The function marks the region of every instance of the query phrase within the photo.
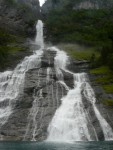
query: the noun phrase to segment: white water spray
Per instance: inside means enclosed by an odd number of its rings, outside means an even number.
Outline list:
[[[113,140],[113,132],[110,126],[100,113],[96,105],[96,100],[94,92],[89,83],[87,75],[88,74],[82,73],[75,74],[66,69],[67,64],[68,66],[69,60],[67,55],[64,51],[60,51],[57,47],[50,47],[49,50],[56,52],[56,56],[54,61],[54,65],[56,73],[58,80],[56,83],[57,87],[59,84],[63,87],[68,91],[67,95],[61,99],[62,103],[60,107],[57,110],[48,128],[48,136],[47,141],[62,142],[70,142],[72,143],[76,141],[93,141],[91,134],[88,127],[89,119],[83,103],[82,92],[86,98],[92,105],[96,116],[100,124],[102,130],[104,134],[105,140]],[[37,24],[37,35],[34,44],[40,46],[40,50],[36,50],[33,55],[27,57],[16,67],[14,71],[7,71],[3,73],[0,73],[0,103],[4,105],[0,109],[0,127],[6,123],[14,108],[13,107],[12,103],[18,99],[19,94],[23,92],[25,76],[26,72],[30,69],[36,68],[40,68],[44,45],[43,36],[43,23],[39,20]],[[42,99],[42,88],[38,92],[34,91],[33,95],[34,101],[28,117],[28,123],[25,135],[23,140],[29,139],[33,141],[37,140],[36,139],[37,131],[38,130],[36,117],[38,112],[38,101]],[[72,90],[65,84],[64,78],[63,71],[71,73],[73,76],[74,82],[74,86]],[[47,67],[47,76],[46,81],[47,79],[46,85],[49,82],[52,74],[52,68]],[[51,90],[46,90],[52,95],[52,99],[55,100],[54,98],[53,83],[51,86]],[[98,139],[95,129],[94,128],[95,139],[99,140]],[[57,93],[58,95],[58,89],[55,95],[58,101]],[[37,87],[40,83],[39,80]],[[37,77],[40,77],[39,73]],[[48,98],[48,104],[49,102],[49,96]]]
[[[90,136],[90,134],[88,130],[88,123],[87,118],[85,113],[84,108],[82,101],[82,97],[81,93],[82,89],[81,84],[83,84],[79,82],[79,79],[77,82],[76,77],[78,78],[78,75],[74,75],[75,88],[71,90],[69,90],[68,95],[61,99],[62,100],[62,104],[58,110],[56,112],[48,129],[49,133],[48,139],[46,140],[50,141],[65,142],[66,142],[84,141],[85,140],[90,141],[92,140]]]
[[[88,101],[89,100],[90,101],[94,109],[95,114],[100,124],[104,134],[105,140],[113,140],[113,133],[112,129],[105,119],[102,116],[97,108],[95,103],[96,101],[95,95],[93,90],[90,85],[88,81],[87,74],[83,73],[81,73],[75,74],[67,70],[66,67],[68,60],[66,55],[67,54],[63,52],[63,57],[60,55],[58,55],[62,53],[57,48],[53,48],[51,49],[56,50],[57,54],[55,60],[56,71],[58,76],[59,81],[62,81],[66,86],[66,84],[63,79],[62,69],[73,74],[74,78],[74,88],[70,90],[69,91],[66,96],[61,99],[62,103],[60,107],[57,110],[48,128],[48,136],[47,141],[60,142],[72,142],[70,143],[77,141],[91,141],[93,140],[90,134],[89,128],[88,127],[88,123],[89,119],[87,113],[84,108],[84,106],[82,100],[82,91],[84,91],[84,94]],[[95,129],[93,127],[93,131],[95,135],[95,139],[99,140],[98,139]],[[59,61],[62,60],[64,61]]]
[[[42,50],[44,46],[43,39],[43,23],[39,20],[37,24],[37,32],[38,36],[37,34],[35,43],[41,47],[40,50],[34,51],[36,52],[32,55],[28,57],[25,57],[23,61],[18,65],[17,66],[14,70],[15,71],[7,71],[3,73],[0,73],[0,102],[4,102],[8,104],[4,107],[6,108],[0,108],[0,126],[1,126],[6,122],[8,118],[11,114],[13,109],[12,106],[13,101],[15,101],[19,95],[19,94],[23,92],[24,85],[25,73],[30,69],[31,69],[35,68],[40,67],[41,59],[42,53],[43,55],[43,50]],[[38,41],[39,38],[39,43]]]
[[[34,102],[33,100],[33,104],[30,110],[30,112],[28,116],[28,122],[26,132],[24,136],[24,139],[23,139],[25,142],[28,137],[30,139],[28,140],[35,141],[36,141],[35,137],[38,129],[37,128],[37,123],[36,118],[38,111],[38,103],[39,101],[42,97],[42,90],[42,89],[38,91],[40,92],[36,92],[35,89],[33,95]],[[39,20],[36,26],[37,32],[36,38],[35,40],[35,44],[39,46],[40,46],[40,50],[35,51],[35,54],[33,55],[37,56],[37,54],[39,54],[37,60],[33,61],[37,64],[41,65],[41,57],[43,53],[44,44],[43,35],[43,25],[42,21]],[[40,76],[41,68],[40,70],[39,68],[38,75],[39,80],[40,78]],[[40,83],[40,80],[39,81],[37,84],[38,87]],[[40,66],[38,67],[40,68]]]
[[[44,48],[44,44],[43,31],[43,24],[41,20],[39,20],[36,26],[36,30],[37,32],[35,40],[35,44],[39,45],[42,50]]]

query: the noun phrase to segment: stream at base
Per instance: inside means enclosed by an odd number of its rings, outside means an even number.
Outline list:
[[[0,150],[113,150],[113,142],[76,142],[75,144],[71,144],[63,143],[65,144],[61,143],[63,144],[57,143],[46,143],[42,142],[44,143],[30,142],[0,142]]]

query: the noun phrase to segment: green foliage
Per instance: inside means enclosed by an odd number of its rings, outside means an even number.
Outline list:
[[[34,18],[31,19],[27,21],[26,22],[29,27],[33,27],[35,22],[36,22]]]
[[[16,5],[16,1],[14,0],[5,0],[5,3],[9,5],[7,6],[11,6],[11,7],[15,5]]]
[[[9,48],[7,47],[8,43],[11,43],[9,42],[13,41],[13,39],[12,35],[11,35],[4,30],[2,29],[0,29],[0,64],[2,64],[2,66],[9,53]]]
[[[107,34],[112,32],[109,32],[109,25],[111,29],[113,24],[112,20],[113,10],[78,10],[76,11],[71,9],[68,11],[64,9],[62,10],[54,10],[50,12],[47,21],[46,19],[46,24],[48,31],[52,36],[54,41],[57,42],[61,41],[64,42],[75,42],[75,41],[81,44],[81,43],[91,45],[104,45],[106,41],[106,43],[107,43],[111,41],[110,36],[111,35]]]
[[[12,3],[11,4],[16,2],[14,1],[16,0],[4,0],[8,3]]]
[[[0,45],[6,45],[13,40],[13,36],[11,35],[6,31],[2,29],[0,29]]]
[[[79,60],[85,60],[90,61],[93,54],[97,55],[95,56],[98,57],[98,53],[96,52],[91,51],[87,50],[81,51],[77,50],[71,51],[73,50],[69,50],[70,57],[71,55],[74,59]]]
[[[77,60],[82,60],[93,61],[93,59],[97,59],[99,56],[99,52],[95,50],[97,48],[92,47],[94,48],[90,47],[87,47],[81,46],[77,44],[59,44],[61,45],[57,45],[62,49],[63,49],[73,58]],[[93,56],[95,57],[92,57]]]
[[[107,75],[111,74],[111,72],[107,66],[103,66],[95,69],[90,70],[91,75],[92,74],[99,75]]]
[[[101,65],[107,65],[112,71],[113,69],[113,44],[109,43],[110,44],[107,43],[106,45],[102,47],[101,54],[101,56],[99,60]]]
[[[113,84],[109,85],[104,85],[103,87],[106,92],[106,93],[111,94],[113,93]]]
[[[0,26],[0,67],[4,68],[5,64],[7,64],[8,58],[11,59],[12,54],[14,57],[17,52],[18,54],[18,52],[26,49],[22,44],[25,39],[25,35],[26,37],[29,33],[28,29],[33,27],[35,23],[37,15],[34,10],[33,10],[31,6],[24,2],[16,0],[3,0],[3,4],[4,9],[11,10],[11,11],[14,10],[14,16],[11,16],[15,18],[16,16],[15,12],[17,13],[17,17],[16,20],[21,19],[23,20],[25,25],[26,25],[26,29],[24,33],[23,32],[20,28],[20,33],[18,29],[14,33],[8,28],[2,26],[2,29]],[[15,33],[19,34],[18,37]],[[8,15],[10,21],[10,14],[9,16]],[[3,20],[5,19],[4,17]]]
[[[74,10],[69,6],[71,8],[67,10],[67,5],[64,9],[60,10],[53,10],[50,12],[48,17],[45,23],[47,27],[48,31],[48,35],[50,35],[50,39],[51,41],[56,43],[61,42],[77,43],[81,45],[95,46],[100,47],[99,50],[100,54],[100,58],[95,58],[95,53],[92,52],[92,56],[86,56],[86,54],[82,54],[84,55],[82,56],[81,52],[70,52],[72,57],[80,57],[83,59],[82,57],[86,57],[85,59],[90,59],[93,63],[92,62],[92,67],[106,65],[110,66],[108,67],[113,70],[113,18],[112,20],[113,13],[113,9],[109,9],[89,10]],[[70,1],[70,4],[68,3],[69,5],[74,2],[75,1]]]
[[[18,8],[25,13],[28,11],[30,11],[30,10],[29,6],[23,3],[19,3],[21,4],[18,4]]]
[[[0,46],[0,63],[4,62],[8,55],[8,51],[9,51],[7,47],[3,46]]]
[[[90,73],[98,76],[97,80],[96,78],[96,83],[103,85],[108,85],[112,83],[113,83],[113,73],[107,66],[103,66],[95,69],[90,70]]]
[[[9,54],[14,54],[20,51],[25,51],[27,49],[25,47],[17,46],[10,46],[8,47],[9,51]]]
[[[112,54],[108,56],[108,58],[107,63],[110,69],[113,70],[113,53],[110,53]]]
[[[100,67],[96,69],[93,69],[89,72],[92,74],[97,75],[97,79],[96,77],[95,82],[101,85],[105,91],[105,92],[109,94],[113,94],[113,71],[112,71],[106,66],[102,66],[104,67]]]
[[[103,104],[107,106],[113,107],[113,99],[107,99],[103,101]]]
[[[111,81],[113,84],[113,75],[108,75],[110,76],[104,76],[96,79],[96,83],[103,85],[110,84]]]
[[[52,0],[53,5],[54,4],[56,4],[60,1],[58,0]]]
[[[7,62],[8,57],[12,55],[13,54],[17,53],[19,51],[25,50],[25,48],[21,46],[19,46],[20,44],[18,43],[24,40],[24,38],[22,37],[16,36],[11,34],[7,31],[2,28],[1,30],[0,28],[0,67],[1,67],[3,68]]]

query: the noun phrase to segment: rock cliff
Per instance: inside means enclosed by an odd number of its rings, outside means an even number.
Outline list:
[[[29,55],[29,40],[26,39],[30,38],[33,39],[36,34],[36,28],[35,28],[37,20],[39,20],[41,15],[40,14],[40,10],[39,1],[37,0],[0,0],[0,71],[4,70],[7,68],[15,68],[16,66],[20,61],[22,59],[27,55]]]
[[[37,0],[1,0],[0,3],[0,28],[2,28],[6,30],[6,31],[10,31],[11,33],[18,34],[31,35],[35,34],[35,24],[38,19],[40,16],[40,10],[39,1]]]
[[[43,6],[42,8],[42,12],[44,13],[48,13],[50,10],[55,9],[61,9],[65,7],[77,10],[80,9],[96,9],[107,8],[111,8],[113,5],[113,1],[111,0],[94,0],[96,1],[92,0],[47,0]]]
[[[48,132],[48,128],[49,124],[55,113],[56,109],[60,106],[61,102],[61,98],[65,96],[66,95],[68,91],[65,86],[60,83],[57,76],[56,77],[56,72],[54,64],[54,59],[56,55],[55,51],[46,50],[44,53],[41,58],[41,63],[40,67],[33,69],[30,70],[26,73],[24,89],[23,93],[18,96],[16,100],[12,101],[11,105],[13,108],[13,112],[9,117],[7,121],[1,128],[0,132],[1,140],[10,141],[14,140],[15,141],[42,141],[46,139],[47,139]],[[88,128],[90,132],[92,139],[95,140],[95,134],[93,130],[95,129],[95,131],[99,140],[104,140],[104,135],[100,124],[95,114],[92,104],[86,99],[84,95],[84,91],[82,91],[82,101],[84,105],[84,110],[89,113],[88,114],[90,120],[88,123]],[[83,72],[83,71],[87,72],[88,68],[88,64],[86,62],[82,62],[74,61],[72,60],[70,65],[67,67],[69,68],[75,72]],[[108,121],[112,128],[113,128],[113,124],[111,112],[112,112],[112,109],[105,108],[102,104],[97,101],[96,104],[102,115]],[[73,77],[71,73],[62,70],[62,71],[64,78],[65,83],[67,84],[70,89],[73,89]],[[7,99],[3,104],[1,101],[0,106],[3,108],[7,107],[8,103]],[[102,92],[101,91],[96,88],[98,87],[92,86],[97,90],[102,94]],[[98,92],[96,92],[97,99],[98,101]],[[90,75],[91,82],[93,78],[91,80],[91,76]]]

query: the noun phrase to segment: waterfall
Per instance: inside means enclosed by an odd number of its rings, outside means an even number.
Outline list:
[[[41,20],[39,20],[36,26],[36,30],[37,32],[35,40],[35,44],[39,45],[42,50],[44,48],[44,44],[43,31],[43,24]]]
[[[42,89],[38,91],[40,92],[36,92],[34,89],[33,98],[34,99],[33,104],[30,110],[30,112],[28,116],[28,122],[26,132],[24,136],[24,140],[23,138],[24,142],[29,136],[31,136],[30,139],[32,141],[36,141],[35,136],[36,136],[37,126],[36,116],[38,112],[38,102],[42,97],[42,90]],[[36,28],[37,32],[35,40],[35,44],[39,46],[40,46],[40,50],[35,51],[35,54],[33,55],[37,56],[38,52],[39,54],[37,60],[36,59],[34,63],[41,65],[41,57],[43,53],[44,44],[43,35],[43,24],[41,20],[40,19],[37,23]],[[40,76],[41,69],[39,69],[38,74],[38,79]],[[39,87],[40,82],[39,80],[38,85]],[[41,67],[39,66],[36,67],[39,68]]]
[[[113,130],[111,127],[99,111],[99,110],[96,104],[96,99],[95,94],[90,84],[87,73],[74,73],[68,70],[67,67],[70,62],[67,54],[62,50],[60,50],[56,47],[48,47],[46,51],[44,51],[43,27],[43,23],[39,20],[36,25],[37,33],[34,44],[37,48],[31,56],[25,57],[23,61],[19,64],[17,66],[13,71],[7,71],[0,73],[0,128],[7,122],[10,115],[14,112],[15,108],[16,101],[18,101],[20,95],[22,95],[24,91],[25,77],[26,73],[31,69],[37,70],[35,78],[36,82],[36,86],[35,86],[32,94],[30,95],[32,100],[32,105],[30,109],[28,109],[28,114],[27,123],[25,123],[26,128],[20,132],[23,132],[25,129],[23,140],[27,140],[36,141],[39,135],[45,136],[45,134],[41,134],[43,129],[45,133],[48,125],[48,135],[46,141],[53,142],[68,142],[72,143],[76,141],[91,141],[98,140],[98,134],[95,128],[92,123],[89,115],[84,105],[84,99],[90,104],[92,108],[97,120],[104,135],[105,140],[113,140]],[[73,87],[69,87],[68,83],[65,80],[65,73],[69,73],[72,77]],[[50,117],[55,111],[55,113],[52,119]],[[48,110],[53,108],[52,113]],[[48,112],[48,114],[45,114],[47,110]],[[49,122],[49,126],[47,123],[47,120]],[[46,118],[46,121],[42,119]],[[43,124],[40,124],[42,120]],[[34,85],[35,81],[33,80]]]
[[[32,56],[26,57],[25,57],[23,61],[19,64],[17,66],[14,70],[15,71],[8,71],[1,73],[0,74],[0,102],[4,103],[2,108],[0,108],[0,126],[1,126],[6,123],[13,110],[13,102],[15,102],[16,101],[18,96],[23,92],[24,85],[25,73],[29,70],[35,68],[40,67],[41,59],[41,57],[43,53],[44,44],[43,41],[43,25],[42,21],[39,20],[37,23],[37,32],[36,41],[35,39],[36,44],[40,46],[40,49],[35,51]]]
[[[74,88],[69,90],[66,96],[61,99],[62,103],[61,105],[56,111],[55,115],[54,115],[52,120],[49,125],[48,130],[48,136],[47,141],[60,142],[70,142],[72,143],[76,141],[93,141],[90,131],[88,127],[89,123],[89,119],[90,120],[84,107],[82,96],[82,92],[86,98],[92,105],[96,116],[100,124],[104,134],[105,140],[113,140],[113,131],[109,124],[107,122],[102,116],[96,106],[96,100],[94,92],[89,83],[89,81],[86,73],[79,73],[75,74],[67,70],[66,68],[68,60],[68,58],[64,52],[60,51],[56,48],[51,48],[52,50],[56,50],[57,54],[56,55],[55,62],[56,72],[58,76],[59,81],[62,81],[66,86],[66,84],[63,79],[62,69],[63,70],[64,70],[73,74],[74,80]],[[95,134],[95,139],[98,140],[97,134],[94,128],[93,127],[94,136]],[[63,52],[63,56],[62,54]]]
[[[62,84],[66,89],[67,90],[69,90],[69,88],[64,81],[64,79],[63,75],[62,70],[66,70],[67,72],[66,67],[69,63],[69,58],[65,52],[64,51],[60,51],[58,48],[54,47],[51,47],[47,49],[49,49],[49,50],[57,52],[56,55],[56,57],[54,59],[54,66],[56,71],[56,75],[58,79],[58,82]]]

